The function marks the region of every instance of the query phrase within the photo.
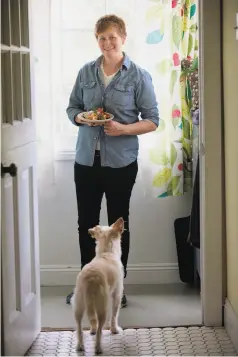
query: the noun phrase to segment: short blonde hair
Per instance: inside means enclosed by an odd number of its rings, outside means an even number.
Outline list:
[[[115,27],[118,31],[118,32],[121,36],[125,37],[127,36],[126,27],[125,23],[123,19],[117,16],[112,14],[113,15],[107,15],[100,17],[95,26],[95,34],[96,38],[97,38],[99,34],[105,31],[109,28],[111,27]]]

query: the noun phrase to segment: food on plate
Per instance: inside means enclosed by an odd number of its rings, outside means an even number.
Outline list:
[[[99,108],[93,111],[89,111],[91,112],[86,113],[83,115],[85,119],[94,120],[106,120],[111,118],[111,115],[103,110],[103,108]]]

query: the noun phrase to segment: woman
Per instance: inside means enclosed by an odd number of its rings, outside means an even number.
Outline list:
[[[122,263],[124,267],[124,276],[126,277],[130,241],[129,222],[129,209],[131,194],[137,175],[138,135],[156,130],[159,121],[157,103],[151,78],[149,73],[137,66],[122,50],[127,35],[124,21],[115,15],[105,15],[98,20],[95,27],[95,35],[102,54],[98,59],[85,65],[79,72],[69,100],[67,111],[68,116],[72,123],[79,126],[78,137],[76,148],[76,157],[74,170],[78,211],[78,220],[79,242],[81,254],[81,263],[82,267],[93,259],[95,252],[95,243],[88,233],[88,229],[93,227],[99,223],[102,195],[105,194],[107,205],[108,221],[109,225],[116,221],[119,217],[123,217],[125,224],[125,230],[122,237]],[[114,119],[103,125],[97,124],[93,126],[82,123],[80,113],[100,107],[114,115]],[[124,293],[121,304],[122,308],[127,305],[127,300]],[[68,294],[66,301],[70,303],[72,294]],[[138,119],[140,113],[142,121]]]

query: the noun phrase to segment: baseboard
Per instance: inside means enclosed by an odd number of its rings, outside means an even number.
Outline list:
[[[55,154],[54,159],[57,161],[74,161],[75,159],[75,151],[71,150],[58,150]]]
[[[224,314],[224,322],[226,330],[237,352],[238,352],[238,316],[234,310],[228,299],[226,299]]]
[[[128,284],[163,284],[180,283],[178,267],[176,263],[171,263],[157,264],[150,263],[146,264],[132,264],[128,266],[128,274],[125,283]],[[41,272],[41,286],[64,286],[68,285],[72,286],[75,285],[76,277],[80,270],[80,266],[52,265],[42,265],[40,270]]]

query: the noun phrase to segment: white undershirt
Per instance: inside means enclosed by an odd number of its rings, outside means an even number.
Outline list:
[[[102,60],[100,68],[101,70],[102,78],[105,89],[110,83],[117,73],[118,71],[113,74],[109,76],[106,75],[104,71],[103,65],[103,61]],[[97,141],[96,150],[100,150],[100,140]]]

